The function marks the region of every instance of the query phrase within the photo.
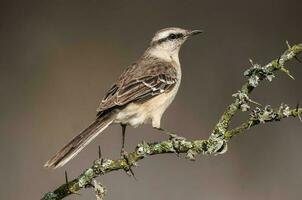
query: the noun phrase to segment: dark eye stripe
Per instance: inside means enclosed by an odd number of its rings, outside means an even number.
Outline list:
[[[172,34],[174,33],[170,34],[166,37],[158,40],[158,43],[160,43],[164,42],[168,40],[173,40],[178,39],[184,36],[183,35],[183,34],[180,33],[176,34]]]
[[[177,34],[171,34],[168,36],[170,40],[171,39],[177,39],[183,36],[183,34],[179,33]]]

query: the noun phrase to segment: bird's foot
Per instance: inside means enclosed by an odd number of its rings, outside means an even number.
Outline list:
[[[155,128],[160,131],[161,131],[161,132],[166,134],[169,135],[169,140],[172,141],[173,146],[176,154],[179,156],[180,153],[179,146],[180,141],[183,141],[187,139],[185,138],[177,135],[177,134],[164,130],[166,129],[160,128]]]
[[[170,140],[174,140],[181,141],[179,140],[184,140],[187,138],[182,137],[172,133],[171,135],[170,133]]]
[[[168,135],[170,140],[182,140],[186,138],[181,137],[174,133],[166,130],[162,128],[155,128],[158,130],[167,135]]]
[[[124,149],[123,147],[121,150],[121,158],[125,160],[126,161],[126,165],[124,169],[124,170],[128,176],[132,176],[136,179],[135,175],[132,169],[131,165],[137,165],[134,163],[130,163],[129,159],[128,154]]]

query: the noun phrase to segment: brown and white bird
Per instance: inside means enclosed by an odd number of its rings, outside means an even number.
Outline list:
[[[161,129],[160,123],[162,115],[173,100],[178,90],[181,80],[181,68],[179,60],[179,51],[181,46],[190,36],[202,33],[200,30],[187,30],[173,27],[163,29],[156,32],[149,46],[140,59],[132,65],[128,66],[115,83],[111,87],[101,102],[97,110],[97,118],[93,123],[75,137],[44,165],[46,167],[57,168],[61,167],[74,157],[98,135],[106,129],[111,123],[117,123],[122,125],[123,142],[122,151],[123,153],[126,126],[129,125],[135,127],[145,123],[151,123],[154,128]]]

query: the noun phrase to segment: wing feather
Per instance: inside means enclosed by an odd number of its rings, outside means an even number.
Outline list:
[[[97,110],[99,115],[100,115],[107,110],[116,107],[124,106],[132,102],[143,102],[151,98],[163,93],[168,92],[174,87],[177,82],[177,72],[175,68],[172,64],[164,62],[158,62],[147,65],[139,65],[135,64],[127,68],[115,84],[109,89]]]

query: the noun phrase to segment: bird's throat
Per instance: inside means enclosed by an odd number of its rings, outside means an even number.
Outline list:
[[[158,58],[167,62],[174,62],[178,65],[180,65],[179,56],[179,49],[176,49],[172,51],[167,51],[163,49],[157,48],[153,49],[149,49],[148,51],[148,54],[154,57]]]

